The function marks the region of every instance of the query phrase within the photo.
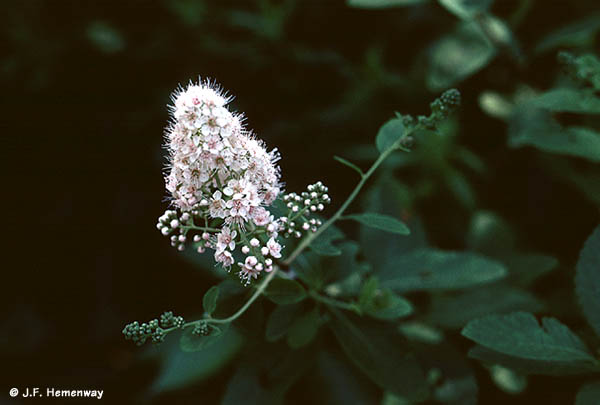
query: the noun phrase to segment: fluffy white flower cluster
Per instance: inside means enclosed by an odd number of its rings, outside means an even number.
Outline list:
[[[208,209],[209,218],[222,218],[229,225],[234,224],[243,225],[250,220],[260,227],[269,223],[269,215],[264,206],[270,205],[280,193],[280,170],[275,164],[280,157],[276,150],[267,152],[262,142],[256,139],[243,127],[240,117],[230,112],[226,105],[230,101],[207,83],[192,84],[175,94],[172,110],[173,121],[167,132],[167,145],[170,155],[170,170],[166,178],[166,185],[175,205],[183,211],[190,211],[194,209]]]
[[[281,257],[282,246],[277,240],[280,232],[287,237],[294,236],[299,239],[305,231],[315,232],[322,221],[312,217],[330,202],[327,188],[321,182],[308,186],[307,191],[300,194],[291,193],[282,197],[288,209],[287,215],[276,219],[267,209],[281,193],[280,172],[276,162],[280,159],[277,150],[267,152],[263,144],[244,129],[241,118],[227,108],[229,99],[207,82],[200,82],[179,90],[173,96],[172,119],[166,135],[169,163],[165,184],[176,209],[169,209],[159,218],[156,227],[164,235],[169,237],[172,246],[183,251],[187,242],[192,239],[199,254],[213,248],[215,261],[229,271],[236,262],[239,278],[247,285],[261,273],[273,271],[275,261]]]
[[[214,249],[214,260],[229,271],[236,261],[234,257],[237,244],[251,239],[250,247],[244,246],[242,253],[247,256],[243,263],[238,261],[240,278],[248,284],[251,279],[256,279],[262,270],[269,272],[273,269],[273,259],[280,258],[282,246],[276,241],[280,224],[267,209],[280,193],[280,171],[276,163],[280,157],[276,150],[267,152],[263,144],[244,129],[240,117],[229,110],[226,105],[231,101],[207,82],[201,82],[176,92],[173,98],[172,121],[167,130],[167,148],[169,152],[169,165],[166,177],[166,187],[177,210],[168,210],[159,219],[157,227],[164,235],[169,236],[174,247],[183,250],[190,232],[200,254],[207,248]],[[258,238],[264,240],[265,247],[261,249]]]

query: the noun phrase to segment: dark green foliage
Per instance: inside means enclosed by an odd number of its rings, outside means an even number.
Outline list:
[[[5,186],[11,212],[8,251],[18,250],[17,266],[5,265],[8,289],[0,350],[11,367],[11,384],[21,388],[46,379],[50,369],[74,387],[106,387],[106,395],[123,403],[372,404],[376,405],[550,403],[586,405],[598,403],[600,328],[599,258],[600,156],[600,17],[596,0],[550,1],[510,0],[368,0],[324,1],[270,0],[214,2],[199,0],[75,4],[39,0],[7,2],[0,17],[3,48],[0,77],[3,88],[3,145],[9,170]],[[365,185],[343,213],[290,263],[286,260],[305,239],[279,232],[285,246],[274,279],[261,291],[266,271],[249,288],[239,284],[237,256],[230,273],[214,267],[213,255],[196,253],[201,242],[191,242],[179,256],[157,243],[150,223],[168,204],[163,197],[161,142],[170,90],[198,76],[215,79],[236,96],[231,105],[269,149],[279,148],[285,190],[323,180],[333,203],[315,217],[326,224],[360,181]],[[289,211],[281,198],[268,208],[276,219]],[[122,331],[128,342],[119,342],[119,331],[130,316],[152,320],[129,323]],[[34,225],[20,226],[22,218],[35,218]],[[381,157],[383,163],[370,174],[369,167]],[[39,243],[32,230],[49,234]]]
[[[265,294],[269,299],[278,304],[293,304],[303,300],[306,297],[306,293],[301,284],[293,280],[278,278],[270,283],[265,292]]]
[[[404,235],[408,235],[410,232],[409,228],[402,222],[392,217],[380,214],[372,213],[363,213],[359,214],[345,215],[345,219],[352,219],[361,223],[366,226],[372,227],[378,229],[389,232]]]
[[[506,276],[507,272],[503,265],[495,261],[474,253],[462,252],[450,252],[433,249],[418,249],[399,257],[394,264],[383,269],[379,273],[382,285],[397,291],[436,290],[451,290],[475,286],[496,281]]]
[[[320,255],[327,256],[337,256],[341,254],[341,251],[334,245],[331,243],[340,239],[344,236],[342,232],[336,227],[330,227],[321,234],[310,246],[311,250],[315,252]]]
[[[378,150],[382,153],[393,146],[405,133],[405,129],[404,125],[403,120],[396,118],[391,120],[386,123],[380,128],[378,133],[376,137],[376,145]]]
[[[585,243],[580,255],[577,265],[577,274],[575,280],[577,294],[584,314],[592,327],[600,338],[600,227],[597,227]]]
[[[579,337],[567,327],[554,318],[543,318],[541,325],[533,315],[525,312],[517,312],[506,315],[490,315],[472,321],[462,330],[462,334],[478,343],[482,346],[505,357],[506,361],[500,356],[494,360],[509,367],[518,363],[524,368],[531,365],[531,371],[541,373],[556,373],[589,372],[593,370],[600,370],[599,364]],[[484,360],[490,360],[479,352],[473,355]],[[516,362],[511,362],[509,358],[514,358]]]
[[[338,341],[345,352],[354,363],[358,367],[374,382],[383,388],[410,399],[421,399],[426,396],[427,386],[424,373],[416,359],[402,348],[400,336],[391,334],[378,324],[364,322],[353,322],[346,316],[336,311],[335,316],[330,325]]]

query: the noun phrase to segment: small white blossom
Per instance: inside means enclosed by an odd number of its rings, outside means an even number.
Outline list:
[[[226,268],[230,268],[232,264],[233,266],[234,260],[232,255],[230,251],[224,250],[220,252],[216,251],[214,257],[217,262],[222,264],[222,266]]]
[[[237,233],[235,230],[231,231],[229,227],[223,227],[221,231],[217,236],[217,242],[216,247],[218,252],[224,250],[228,248],[233,251],[236,245],[235,240]]]
[[[282,246],[272,238],[270,238],[266,246],[269,250],[270,255],[274,257],[275,258],[281,258],[281,252]]]

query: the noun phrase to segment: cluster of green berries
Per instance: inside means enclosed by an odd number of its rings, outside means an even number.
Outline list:
[[[138,346],[142,345],[149,339],[154,343],[159,343],[163,341],[167,332],[165,329],[170,328],[182,328],[185,322],[182,316],[174,316],[172,312],[165,312],[160,316],[160,320],[154,319],[141,324],[137,321],[127,324],[124,328],[122,332],[127,340],[131,340]]]
[[[455,89],[449,89],[443,93],[440,97],[436,99],[430,104],[431,112],[429,116],[420,115],[416,119],[409,115],[401,115],[400,117],[403,121],[404,126],[408,128],[413,128],[417,126],[427,129],[435,129],[439,123],[447,118],[461,103],[461,96],[459,91]],[[402,145],[409,148],[412,145]],[[410,143],[411,139],[405,141]]]
[[[199,322],[194,328],[192,331],[193,334],[199,336],[206,336],[210,334],[210,330],[208,324],[205,322]]]
[[[160,317],[160,324],[163,328],[167,328],[174,327],[179,328],[183,327],[184,323],[184,318],[181,316],[174,316],[173,312],[169,311],[168,312],[164,312]]]

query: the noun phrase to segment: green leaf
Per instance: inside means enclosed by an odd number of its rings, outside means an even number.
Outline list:
[[[505,313],[517,311],[525,311],[536,312],[541,311],[544,307],[542,303],[527,291],[514,288],[504,285],[495,285],[480,289],[474,289],[455,295],[438,295],[433,297],[428,319],[435,324],[448,328],[459,329],[466,325],[470,320],[494,313]]]
[[[343,238],[344,234],[337,228],[333,226],[330,226],[313,241],[310,245],[310,249],[316,253],[322,256],[337,256],[342,253],[340,249],[332,244],[333,241]]]
[[[347,0],[347,5],[351,7],[367,9],[371,9],[388,8],[395,7],[410,6],[427,2],[430,0]]]
[[[193,333],[193,327],[187,327],[183,332],[180,339],[180,347],[183,352],[194,352],[202,350],[214,344],[223,337],[225,331],[229,328],[229,324],[220,324],[218,327],[214,325],[209,325],[210,334],[206,336],[199,336]]]
[[[362,177],[364,174],[360,168],[358,166],[351,162],[338,156],[334,156],[334,160],[335,160],[349,167],[354,170]]]
[[[306,252],[306,251],[298,256],[292,266],[292,270],[298,275],[299,279],[313,289],[318,290],[322,288],[329,275],[323,265],[323,257],[315,252]],[[340,251],[340,255],[331,257],[336,258],[341,257],[341,249]]]
[[[576,398],[575,405],[598,405],[600,396],[600,381],[596,381],[583,385],[577,394]]]
[[[532,102],[533,106],[555,112],[568,112],[584,114],[600,114],[600,98],[595,95],[593,91],[587,90],[582,90],[571,88],[557,88],[544,93],[535,98]]]
[[[398,258],[395,263],[380,273],[380,284],[395,291],[442,290],[459,289],[496,281],[506,276],[507,272],[504,266],[496,261],[475,253],[445,251],[434,249],[418,249]]]
[[[496,54],[496,50],[476,22],[472,21],[463,21],[454,32],[441,38],[431,48],[429,54],[429,65],[426,80],[428,88],[433,91],[438,91],[449,88],[477,72],[486,66]]]
[[[370,277],[363,285],[358,300],[359,308],[365,313],[376,319],[387,320],[394,320],[409,315],[414,310],[410,302],[399,296],[387,289],[379,289],[379,283],[375,277]]]
[[[394,331],[390,331],[377,324],[360,321],[353,322],[343,314],[336,310],[335,315],[329,324],[336,338],[345,352],[355,365],[359,368],[374,382],[381,387],[394,393],[412,400],[425,399],[427,391],[427,383],[424,373],[416,359],[402,349],[400,336]]]
[[[402,222],[390,216],[376,213],[363,213],[359,214],[345,215],[343,219],[351,219],[357,221],[363,225],[389,232],[404,235],[410,234],[409,228]]]
[[[324,288],[328,295],[335,297],[349,297],[353,298],[357,296],[360,290],[363,275],[369,271],[370,266],[366,263],[359,261],[357,257],[360,249],[358,243],[351,241],[347,241],[339,245],[343,253],[339,256],[324,259],[318,264],[320,277],[323,282],[318,285],[317,290]],[[327,282],[332,284],[325,285]],[[305,270],[301,272],[304,274]]]
[[[312,309],[314,310],[309,311],[301,316],[296,318],[293,322],[288,331],[287,342],[290,347],[296,349],[309,344],[317,334],[321,321],[317,308]]]
[[[462,19],[469,19],[473,18],[475,14],[486,13],[493,1],[494,0],[438,0],[438,2],[450,12],[458,17]]]
[[[588,321],[595,331],[600,337],[600,226],[598,226],[587,240],[584,245],[581,251],[577,265],[577,271],[575,280],[576,290],[583,312]]]
[[[366,280],[361,289],[358,299],[358,305],[361,307],[366,307],[373,298],[378,290],[379,284],[378,280],[374,277],[370,277],[370,278]]]
[[[506,265],[510,272],[510,282],[515,285],[524,286],[528,286],[542,276],[556,268],[558,264],[558,260],[553,257],[541,254],[533,253],[515,253],[502,258],[503,263]]]
[[[405,132],[405,128],[402,119],[395,118],[388,121],[380,128],[376,137],[376,146],[380,153],[382,153],[391,147],[403,136]]]
[[[342,255],[324,259],[323,262],[324,271],[328,274],[325,274],[327,280],[331,280],[342,281],[356,274],[362,275],[368,271],[368,265],[358,260],[358,256],[360,249],[359,245],[353,241],[345,241],[339,245]]]
[[[217,302],[219,295],[220,291],[218,286],[212,286],[205,294],[203,297],[203,307],[205,312],[210,315],[214,312],[217,306]]]
[[[558,362],[539,360],[526,359],[507,355],[478,345],[469,350],[468,356],[481,361],[487,365],[492,365],[499,364],[524,374],[550,375],[552,376],[569,375],[587,373],[598,371],[597,365],[587,362]]]
[[[288,305],[279,305],[272,311],[267,321],[265,335],[267,341],[272,342],[276,341],[286,335],[295,317],[299,310],[299,306],[295,304],[290,304]]]
[[[274,278],[269,284],[266,289],[265,294],[270,300],[278,304],[283,305],[296,303],[302,301],[306,296],[306,292],[302,285],[296,281],[282,278]]]
[[[409,315],[413,312],[413,308],[410,302],[403,298],[386,289],[380,290],[378,292],[363,310],[369,315],[380,320],[395,320]]]
[[[208,350],[197,351],[192,353],[184,352],[180,349],[177,339],[169,338],[157,348],[152,346],[153,351],[159,350],[158,354],[163,360],[157,377],[149,390],[155,394],[184,387],[211,376],[224,366],[229,363],[242,347],[243,340],[240,334],[232,327],[225,331],[220,339]]]
[[[329,295],[339,296],[340,294],[349,295],[355,295],[356,291],[353,287],[356,276],[360,276],[368,271],[368,265],[358,261],[357,256],[359,249],[358,245],[354,242],[350,241],[344,241],[339,244],[340,255],[334,256],[321,256],[313,252],[305,252],[296,258],[293,264],[292,269],[298,276],[300,280],[315,290],[320,290],[326,287],[328,283],[334,282],[337,287],[332,287],[334,292]]]
[[[375,273],[382,271],[395,263],[395,261],[405,253],[415,249],[427,246],[427,242],[423,226],[417,217],[411,217],[409,210],[405,209],[407,202],[403,200],[401,186],[395,178],[384,174],[375,184],[372,188],[368,189],[365,196],[364,211],[377,212],[399,218],[408,218],[407,223],[411,231],[410,235],[388,234],[367,226],[361,226],[359,236],[363,254],[371,265]]]
[[[507,355],[523,359],[553,363],[595,364],[596,361],[580,338],[567,327],[554,318],[543,318],[541,326],[532,314],[523,312],[517,312],[507,315],[491,315],[469,322],[462,332],[464,336],[491,350]]]
[[[593,44],[595,35],[600,29],[600,15],[596,14],[567,25],[553,32],[546,37],[536,46],[535,51],[537,53],[543,52],[561,47],[586,47]]]
[[[600,162],[600,134],[588,128],[576,127],[562,127],[545,112],[531,107],[521,106],[509,123],[509,135],[508,144],[512,147],[533,146],[546,152],[582,157],[595,162]]]

